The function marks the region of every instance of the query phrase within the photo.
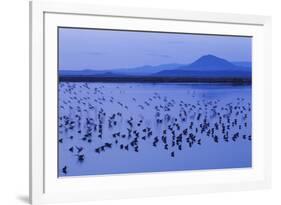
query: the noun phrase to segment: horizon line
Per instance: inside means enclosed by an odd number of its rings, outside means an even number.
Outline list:
[[[74,68],[68,69],[59,67],[58,70],[73,71],[93,70],[98,71],[109,71],[123,69],[131,69],[143,67],[155,67],[163,65],[170,65],[174,64],[185,65],[189,65],[196,61],[196,60],[190,63],[168,63],[152,65],[150,64],[145,64],[137,66],[129,67],[120,67],[110,68],[106,69],[96,70],[96,68],[86,68],[77,70]],[[220,59],[222,59],[227,61],[231,63],[251,63],[252,65],[252,61],[238,61],[240,60],[234,61],[230,61],[226,59],[222,58]],[[204,56],[206,56],[207,55],[202,55],[201,57],[197,59],[197,60]],[[221,58],[216,56],[214,57]],[[243,67],[242,65],[241,67]],[[245,68],[247,68],[246,66]]]

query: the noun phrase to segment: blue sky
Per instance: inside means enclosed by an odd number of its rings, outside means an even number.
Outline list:
[[[105,70],[117,68],[128,68],[146,65],[156,65],[174,63],[187,64],[192,62],[204,55],[209,54],[215,55],[230,61],[251,61],[251,55],[252,39],[249,37],[225,36],[204,35],[184,34],[157,33],[151,32],[114,31],[108,30],[82,29],[60,28],[59,31],[59,69],[66,70],[82,70],[86,69],[101,70]]]

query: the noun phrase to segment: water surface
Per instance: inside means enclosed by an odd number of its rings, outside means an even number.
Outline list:
[[[251,86],[236,86],[228,84],[195,84],[181,83],[153,84],[147,83],[143,84],[133,83],[72,83],[60,82],[59,87],[59,138],[58,153],[59,165],[58,176],[73,176],[130,173],[209,169],[242,168],[252,166],[251,107]]]

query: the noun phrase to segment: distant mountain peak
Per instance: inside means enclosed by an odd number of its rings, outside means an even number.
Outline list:
[[[245,67],[242,68],[222,58],[209,54],[207,55],[201,56],[201,57],[192,63],[188,65],[172,70],[165,70],[157,73],[154,75],[161,76],[178,76],[199,77],[210,77],[214,78],[227,77],[234,77],[241,78],[245,77],[250,78],[251,76],[251,70],[245,70]]]
[[[203,58],[209,58],[222,59],[214,55],[210,54],[207,54],[202,56],[198,59]]]
[[[206,58],[207,57],[214,58],[218,59],[219,57],[216,56],[212,54],[205,54],[207,55],[203,55],[199,58]],[[220,58],[220,59],[221,59],[222,58]]]
[[[195,62],[197,61],[208,60],[224,61],[228,61],[224,59],[211,54],[206,54],[208,55],[204,55],[197,59]]]
[[[236,68],[236,66],[230,62],[222,58],[220,58],[214,55],[209,54],[201,57],[187,67],[190,68],[222,68],[227,69],[232,68]]]

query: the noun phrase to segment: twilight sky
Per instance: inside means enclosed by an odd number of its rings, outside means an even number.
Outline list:
[[[191,63],[203,55],[211,54],[225,59],[231,61],[251,61],[251,53],[252,41],[250,37],[219,36],[209,35],[178,34],[143,32],[114,31],[106,30],[59,28],[59,69],[68,70],[82,70],[86,69],[101,70],[120,68],[129,68],[147,65],[156,65],[174,63],[186,64]]]

